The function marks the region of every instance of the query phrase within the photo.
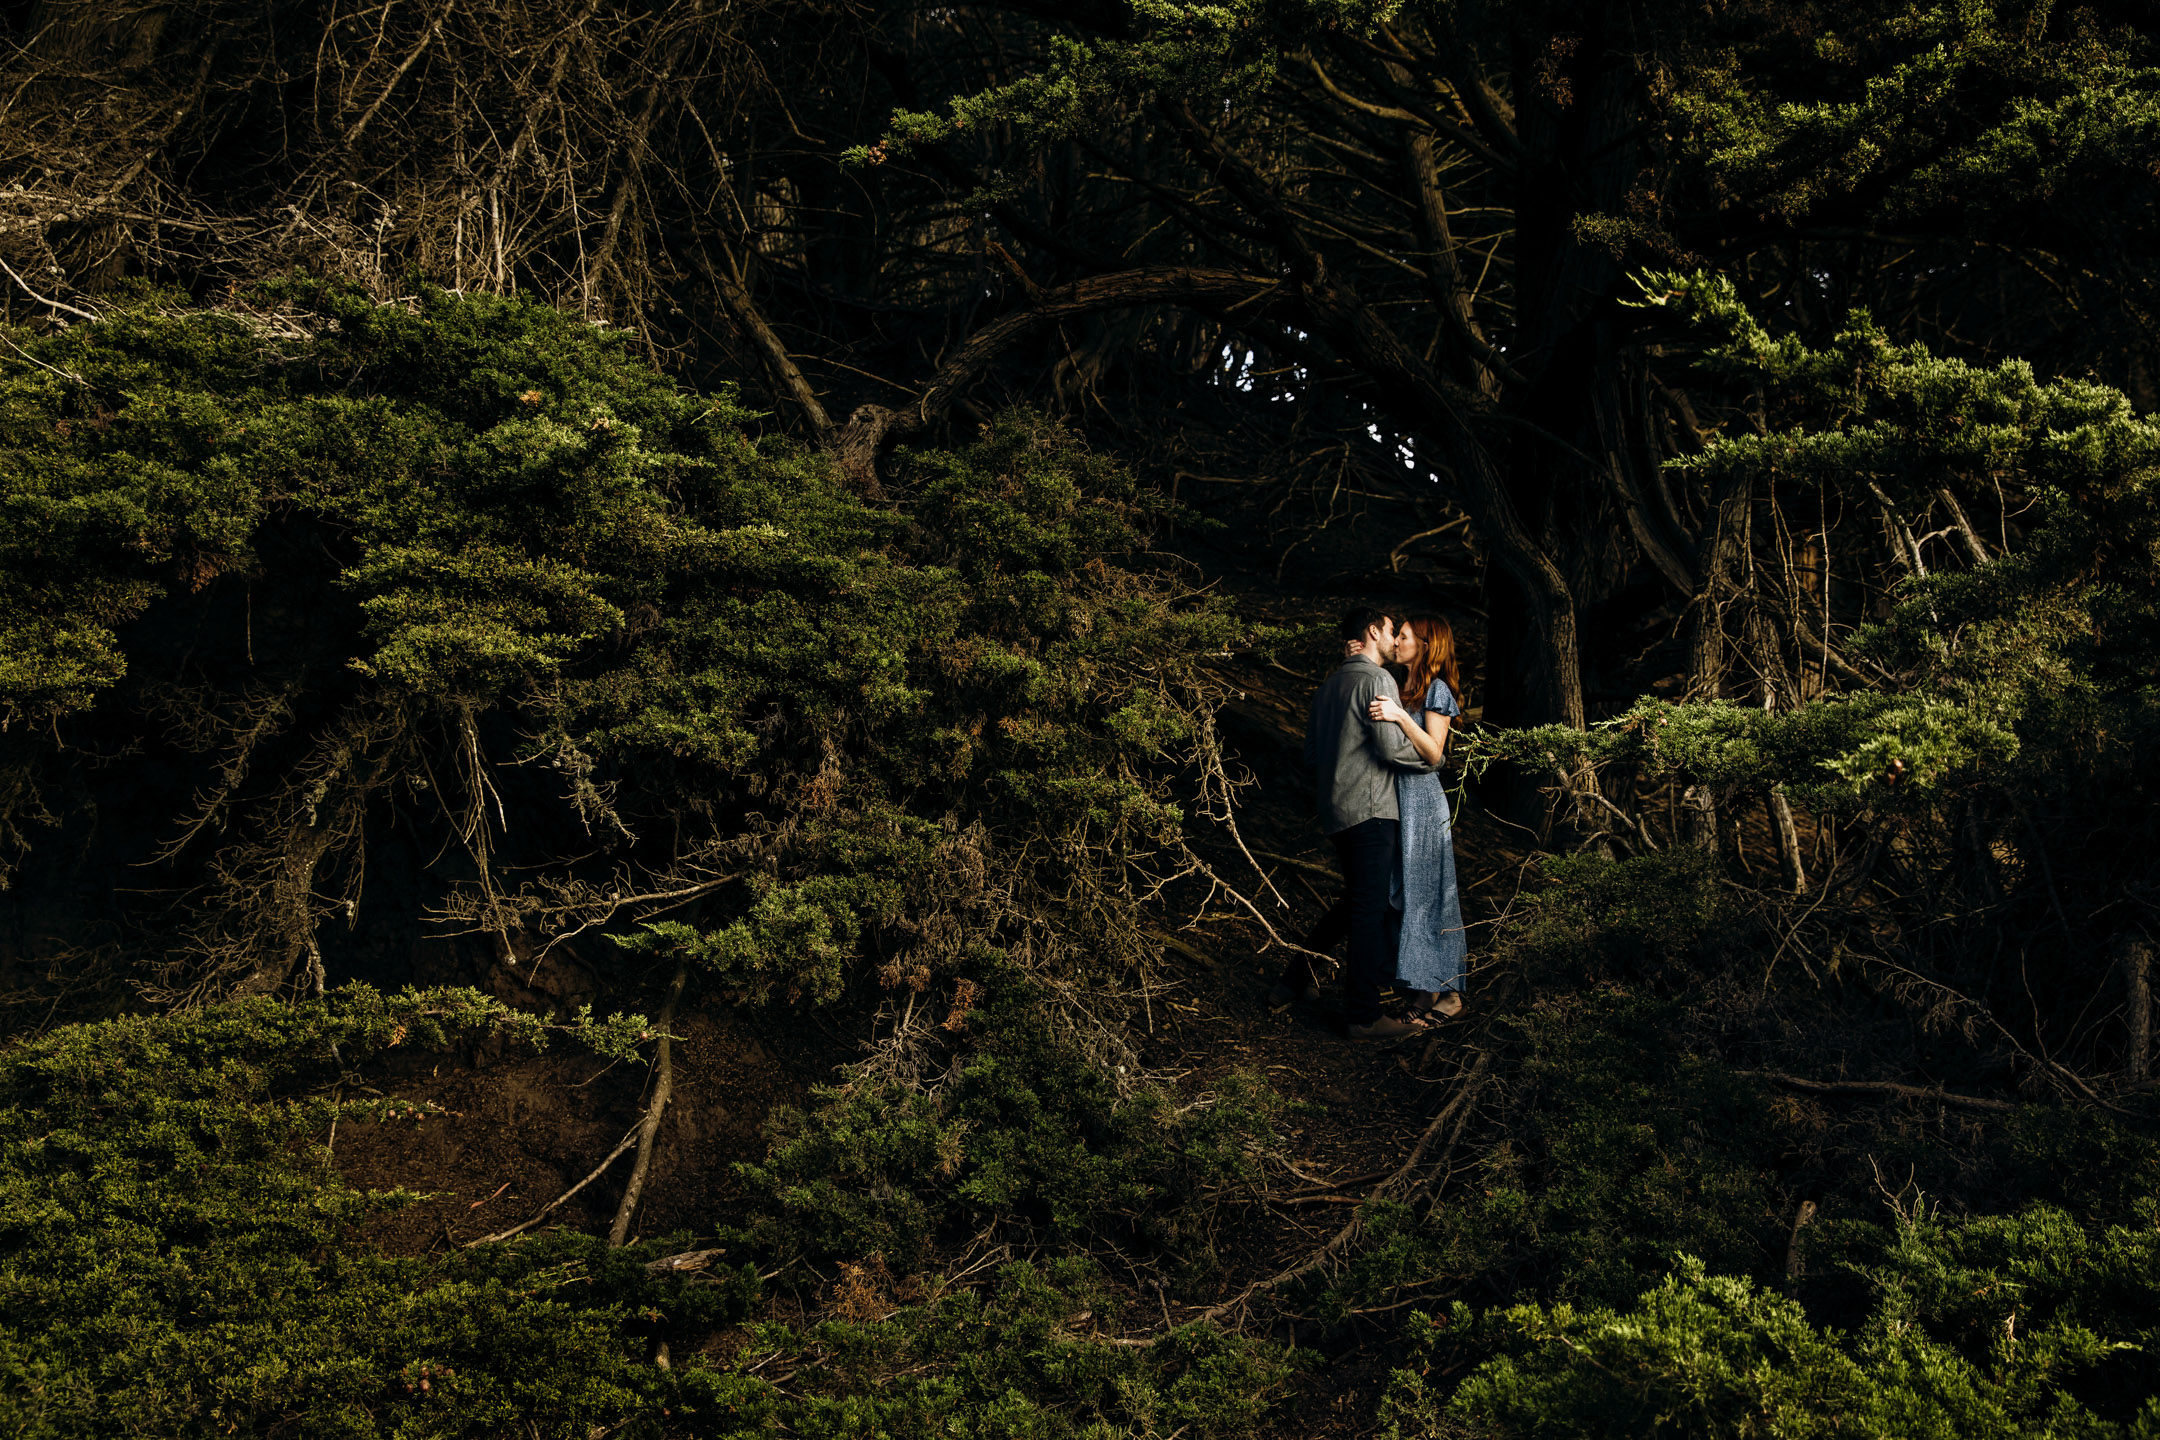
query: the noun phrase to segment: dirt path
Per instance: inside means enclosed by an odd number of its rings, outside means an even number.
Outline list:
[[[1512,896],[1525,854],[1505,829],[1471,806],[1458,816],[1458,860],[1471,936],[1470,1012],[1425,1037],[1388,1045],[1347,1039],[1338,987],[1329,985],[1318,1004],[1271,1008],[1265,994],[1281,964],[1282,952],[1264,953],[1266,934],[1246,914],[1218,902],[1178,938],[1209,959],[1168,955],[1186,1002],[1158,1014],[1146,1056],[1156,1065],[1180,1071],[1180,1087],[1195,1094],[1234,1069],[1254,1070],[1301,1109],[1287,1138],[1295,1170],[1281,1186],[1292,1202],[1261,1206],[1240,1216],[1214,1292],[1168,1307],[1174,1322],[1201,1317],[1259,1281],[1305,1262],[1339,1232],[1383,1178],[1403,1164],[1473,1065],[1488,1018],[1480,1002],[1478,938]],[[1278,935],[1300,939],[1340,891],[1332,851],[1314,826],[1300,755],[1306,700],[1318,677],[1249,661],[1223,675],[1239,692],[1222,717],[1226,743],[1254,777],[1238,816],[1239,830],[1268,883],[1223,835],[1197,841],[1210,865],[1262,905]],[[1389,1338],[1404,1311],[1327,1336],[1265,1296],[1220,1318],[1288,1344],[1321,1349],[1324,1364],[1302,1372],[1277,1433],[1313,1436],[1362,1432],[1388,1379]],[[1316,1195],[1322,1182],[1341,1188]]]

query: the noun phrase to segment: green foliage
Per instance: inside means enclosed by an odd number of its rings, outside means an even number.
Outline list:
[[[1089,133],[1110,115],[1164,95],[1187,99],[1246,94],[1268,82],[1281,62],[1283,42],[1317,26],[1347,19],[1363,31],[1397,7],[1360,0],[1296,0],[1288,5],[1265,0],[1232,0],[1228,3],[1189,3],[1185,0],[1135,0],[1120,35],[1051,35],[1041,67],[1013,81],[951,98],[949,114],[897,111],[877,145],[854,147],[846,157],[853,163],[878,163],[989,125],[1010,124],[1033,142]]]
[[[1873,481],[1908,499],[1947,478],[1997,476],[2027,488],[2076,494],[2084,504],[2139,489],[2160,454],[2160,431],[2116,389],[2075,378],[2044,381],[2021,359],[1984,367],[1931,354],[1924,344],[1897,345],[1866,312],[1854,312],[1825,346],[1811,347],[1792,334],[1774,337],[1751,313],[1729,276],[1652,274],[1641,279],[1645,307],[1667,311],[1705,345],[1700,365],[1709,373],[1770,390],[1785,421],[1764,434],[1719,437],[1700,454],[1672,462],[1676,468],[1714,475],[1752,473],[1814,483]]]
[[[1204,1268],[1222,1203],[1257,1187],[1264,1158],[1277,1150],[1281,1100],[1253,1076],[1228,1076],[1208,1104],[1182,1107],[1163,1088],[1134,1084],[1052,1024],[1041,996],[1026,987],[1006,985],[964,1020],[981,1035],[933,1087],[871,1076],[819,1090],[812,1110],[775,1112],[772,1152],[762,1165],[740,1167],[746,1179],[777,1207],[758,1232],[771,1247],[825,1257],[874,1257],[911,1270],[939,1239],[961,1240],[992,1226],[1016,1227],[1057,1243],[1139,1238]]]
[[[1776,713],[1719,703],[1645,701],[1583,733],[1556,726],[1480,737],[1468,747],[1474,768],[1507,759],[1548,771],[1613,762],[1720,788],[1781,783],[1802,803],[1832,812],[1928,805],[1977,790],[2087,782],[2101,772],[2129,781],[2160,714],[2152,681],[2160,640],[2151,576],[2160,572],[2160,427],[2114,389],[2077,380],[2040,381],[2022,360],[1985,368],[1930,355],[1923,345],[1896,346],[1862,313],[1822,349],[1772,334],[1750,313],[1727,276],[1648,276],[1645,305],[1668,308],[1710,340],[1704,366],[1772,394],[1786,420],[1763,434],[1724,437],[1676,465],[1715,476],[1828,486],[1871,485],[1893,527],[1899,510],[1952,481],[2008,484],[2039,497],[2025,542],[1965,571],[1907,578],[1885,620],[1855,645],[1877,684]]]
[[[2021,1214],[1952,1221],[1909,1213],[1880,1262],[1864,1269],[1876,1300],[1873,1314],[1854,1334],[1819,1327],[1793,1301],[1738,1277],[1713,1274],[1691,1256],[1628,1308],[1517,1305],[1478,1319],[1459,1304],[1448,1321],[1422,1317],[1412,1323],[1420,1359],[1466,1343],[1499,1343],[1506,1352],[1481,1366],[1444,1405],[1418,1372],[1398,1371],[1385,1406],[1395,1438],[1449,1433],[1447,1414],[1474,1419],[1500,1436],[1688,1436],[2109,1437],[2160,1432],[2154,1266],[2160,1259],[2151,1225],[2088,1230],[2063,1212],[2042,1207]]]
[[[1728,905],[1719,892],[1714,867],[1700,851],[1679,851],[1614,861],[1593,854],[1540,857],[1537,887],[1525,894],[1526,914],[1504,937],[1510,951],[1541,976],[1587,982],[1653,975],[1661,969],[1685,966],[1719,922],[1728,918]]]
[[[723,926],[662,922],[631,945],[691,956],[746,998],[762,997],[783,979],[791,992],[826,999],[838,993],[849,959],[880,952],[880,978],[921,988],[936,974],[980,975],[1005,942],[1033,934],[1034,951],[1086,963],[1135,952],[1133,884],[1157,849],[1178,844],[1185,819],[1166,778],[1211,742],[1194,662],[1229,645],[1239,630],[1215,603],[1183,603],[1162,582],[1108,565],[1105,557],[1138,548],[1146,512],[1129,475],[1080,449],[1043,421],[1010,414],[964,451],[905,456],[903,471],[913,493],[906,547],[858,573],[880,589],[819,626],[815,665],[852,678],[851,714],[808,713],[828,765],[846,764],[847,800],[836,807],[818,779],[788,822],[788,857],[776,874],[749,877],[733,919]],[[1083,915],[1088,928],[1111,922],[1083,951],[1067,948],[1058,927]],[[939,913],[965,917],[965,925],[924,923]],[[735,615],[714,631],[745,628]]]
[[[24,1437],[269,1434],[334,1437],[549,1435],[843,1436],[872,1434],[1085,1437],[1242,1435],[1267,1407],[1286,1370],[1272,1347],[1191,1326],[1139,1348],[1093,1339],[1117,1307],[1087,1261],[1005,1266],[991,1287],[898,1306],[865,1289],[844,1317],[798,1329],[759,1324],[721,1360],[689,1349],[673,1371],[646,1363],[649,1336],[693,1342],[746,1320],[760,1290],[754,1266],[717,1270],[687,1283],[645,1269],[665,1241],[610,1250],[596,1238],[563,1232],[427,1257],[384,1256],[355,1227],[412,1195],[354,1191],[331,1165],[322,1141],[338,1113],[382,1113],[401,1123],[428,1123],[415,1106],[340,1104],[315,1091],[352,1061],[379,1050],[485,1036],[538,1041],[549,1027],[467,990],[383,994],[350,986],[299,1005],[260,997],[177,1015],[68,1027],[0,1054],[0,1423]],[[1236,1120],[1186,1124],[1184,1172],[1214,1183],[1246,1163]],[[990,1205],[998,1169],[1035,1166],[1022,1141],[1051,1138],[1050,1123],[968,1170]],[[1119,1114],[1133,1156],[1177,1127]],[[998,1057],[984,1057],[974,1094],[996,1091]],[[1040,1163],[1070,1177],[1088,1166],[1078,1153]],[[600,1034],[637,1033],[633,1016]]]
[[[1395,1440],[1448,1436],[2126,1436],[2160,1433],[2160,1311],[2155,1299],[2154,1141],[2139,1115],[2030,1107],[1958,1136],[1868,1104],[1832,1123],[1721,1062],[1717,1026],[1748,1006],[1727,989],[1769,987],[1764,952],[1779,941],[1720,898],[1715,869],[1700,852],[1611,861],[1587,855],[1547,862],[1498,963],[1518,967],[1536,995],[1517,1021],[1518,1078],[1501,1141],[1427,1213],[1397,1207],[1370,1217],[1372,1245],[1324,1300],[1335,1315],[1411,1285],[1450,1281],[1503,1297],[1493,1308],[1414,1317],[1381,1417]],[[1820,995],[1790,999],[1780,1012],[1789,1025],[1825,1001]],[[1821,1214],[1802,1232],[1792,1218],[1801,1195],[1818,1200]],[[1911,1177],[1889,1203],[1866,1175]]]
[[[424,293],[414,306],[377,307],[331,289],[284,286],[288,299],[313,306],[329,328],[305,341],[242,315],[165,309],[155,298],[32,347],[51,369],[10,370],[0,408],[7,444],[0,568],[9,578],[4,624],[96,656],[71,664],[63,648],[19,652],[0,706],[23,720],[80,709],[127,669],[115,628],[179,585],[193,590],[257,564],[258,529],[283,513],[319,520],[353,542],[339,581],[357,604],[370,648],[351,659],[362,673],[473,705],[552,678],[573,650],[620,622],[623,607],[645,597],[633,574],[701,535],[672,526],[657,489],[673,473],[698,463],[674,445],[706,450],[743,412],[681,395],[564,315],[519,302]],[[352,385],[355,370],[391,386]]]
[[[2123,177],[2140,169],[2160,135],[2160,72],[2153,68],[2149,32],[2107,24],[2096,11],[2051,14],[2049,8],[1995,3],[1919,4],[1851,8],[1807,32],[1807,84],[1784,90],[1761,83],[1731,49],[1693,69],[1676,101],[1691,153],[1731,192],[1794,219],[1856,196],[1877,204],[1888,218],[1949,213],[1971,219],[2069,200],[2096,186],[2115,196]]]
[[[1140,1440],[1152,1436],[1234,1437],[1250,1434],[1287,1376],[1285,1358],[1272,1347],[1196,1324],[1173,1331],[1140,1348],[1094,1340],[1091,1331],[1116,1320],[1116,1303],[1091,1264],[1072,1260],[1003,1266],[993,1289],[963,1290],[880,1317],[834,1320],[800,1329],[771,1324],[754,1327],[752,1343],[725,1368],[687,1372],[677,1401],[695,1433],[744,1437],[782,1434],[824,1440],[848,1437],[978,1437],[982,1440]],[[798,1377],[793,1395],[743,1373],[784,1368]]]
[[[2038,1203],[2074,1213],[2090,1224],[2131,1227],[2143,1221],[2153,1197],[2160,1194],[2160,1138],[2142,1116],[2091,1109],[2067,1110],[2035,1108],[2022,1112],[2004,1129],[2005,1169],[2020,1186],[2000,1203]]]
[[[1200,660],[1240,633],[1221,603],[1111,562],[1143,548],[1151,511],[1130,477],[1039,417],[1006,415],[963,451],[904,457],[902,509],[869,504],[824,462],[779,442],[752,443],[731,393],[686,393],[631,355],[621,337],[525,301],[422,290],[408,303],[381,306],[334,287],[291,280],[264,292],[269,313],[190,310],[154,293],[58,336],[24,340],[35,361],[0,375],[0,713],[12,728],[0,836],[24,849],[46,794],[127,786],[131,763],[89,777],[58,725],[189,776],[197,791],[142,844],[194,909],[154,919],[189,936],[159,961],[158,996],[216,993],[254,968],[305,965],[321,918],[358,907],[371,841],[451,849],[465,872],[440,907],[480,931],[606,929],[641,951],[684,956],[737,999],[831,999],[868,961],[888,986],[974,971],[1015,943],[1043,966],[1121,972],[1139,957],[1135,896],[1185,823],[1175,775],[1212,744]],[[640,893],[699,896],[699,908],[639,933]],[[298,896],[246,876],[310,873]]]
[[[492,1436],[526,1429],[568,1437],[656,1412],[665,1393],[625,1323],[651,1313],[690,1327],[740,1317],[758,1290],[754,1270],[693,1289],[646,1273],[651,1246],[609,1252],[597,1239],[571,1235],[425,1258],[386,1257],[358,1235],[356,1224],[413,1196],[355,1191],[332,1169],[323,1141],[340,1110],[427,1119],[417,1107],[341,1105],[309,1087],[336,1078],[333,1045],[347,1061],[376,1050],[492,1035],[539,1042],[544,1025],[469,990],[381,994],[352,986],[298,1005],[258,997],[175,1016],[137,1017],[63,1029],[0,1053],[0,1413],[11,1433],[37,1437],[255,1434]],[[595,1033],[626,1039],[644,1028],[634,1016]]]
[[[1666,1273],[1681,1252],[1699,1254],[1724,1271],[1771,1274],[1779,1257],[1787,1202],[1777,1168],[1791,1131],[1758,1083],[1734,1075],[1689,1039],[1688,1022],[1706,979],[1724,963],[1714,952],[1742,930],[1720,896],[1714,869],[1698,851],[1615,861],[1589,856],[1540,860],[1539,881],[1485,963],[1527,976],[1536,996],[1511,1017],[1511,1103],[1503,1137],[1441,1202],[1422,1212],[1398,1205],[1368,1214],[1368,1243],[1344,1274],[1314,1300],[1325,1315],[1338,1319],[1407,1285],[1481,1277],[1505,1293],[1531,1294],[1588,1303],[1623,1304]]]
[[[1676,1043],[1683,1004],[1605,989],[1543,1002],[1523,1023],[1531,1047],[1522,1065],[1522,1099],[1510,1117],[1506,1142],[1490,1152],[1459,1193],[1422,1216],[1397,1209],[1373,1216],[1373,1245],[1332,1292],[1340,1310],[1371,1303],[1393,1287],[1441,1276],[1503,1276],[1508,1290],[1620,1305],[1665,1273],[1682,1251],[1702,1254],[1723,1271],[1769,1274],[1778,1259],[1786,1204],[1776,1165],[1789,1136],[1760,1088]]]
[[[1146,546],[1150,507],[1129,477],[1038,418],[1004,416],[965,451],[902,457],[900,509],[870,505],[819,460],[747,438],[731,398],[687,395],[630,356],[621,340],[538,305],[429,291],[393,307],[294,281],[245,314],[194,310],[155,295],[23,349],[45,365],[0,377],[0,617],[12,642],[0,683],[17,819],[55,785],[124,786],[143,769],[199,784],[165,857],[186,894],[168,999],[304,973],[324,914],[355,915],[370,846],[419,842],[463,861],[442,910],[496,935],[600,929],[634,952],[690,960],[708,987],[739,1001],[832,999],[867,965],[898,991],[965,980],[980,1012],[954,1021],[946,1083],[925,1091],[861,1078],[826,1095],[762,1169],[776,1204],[763,1236],[791,1252],[901,1255],[978,1218],[1070,1243],[1114,1228],[1203,1266],[1218,1192],[1253,1182],[1278,1102],[1240,1079],[1187,1109],[1079,1049],[1053,984],[1112,982],[1133,964],[1152,855],[1182,843],[1178,774],[1213,743],[1199,660],[1241,633],[1222,605],[1113,562]],[[350,986],[303,1005],[261,999],[60,1032],[6,1058],[19,1080],[60,1066],[74,1088],[24,1089],[8,1112],[6,1382],[26,1433],[202,1433],[294,1426],[306,1434],[652,1433],[710,1400],[709,1433],[847,1433],[854,1403],[687,1356],[672,1372],[642,1363],[651,1331],[691,1340],[746,1313],[755,1273],[686,1289],[575,1236],[419,1259],[375,1255],[352,1227],[401,1199],[345,1187],[318,1146],[337,1108],[306,1093],[331,1058],[480,1031],[528,1043],[562,1032],[617,1057],[650,1036],[642,1018],[538,1020],[466,991],[390,998]],[[1256,1412],[1276,1362],[1208,1330],[1143,1350],[1054,1334],[1075,1308],[1015,1272],[994,1301],[958,1295],[798,1345],[845,1339],[882,1426],[1060,1434],[1230,1433]],[[111,739],[121,764],[86,778],[61,731]],[[995,1324],[1036,1346],[982,1355],[980,1329]],[[389,1099],[345,1108],[402,1123],[411,1109]]]
[[[1805,1436],[1883,1432],[1858,1365],[1808,1323],[1798,1306],[1743,1279],[1710,1275],[1690,1259],[1676,1276],[1651,1291],[1625,1316],[1603,1308],[1516,1306],[1486,1321],[1522,1352],[1489,1362],[1457,1390],[1450,1409],[1485,1419],[1500,1435],[1593,1436]],[[1394,1437],[1430,1434],[1438,1413],[1415,1380],[1404,1377],[1387,1401]],[[1452,1317],[1458,1325],[1471,1321],[1466,1308]]]
[[[1724,702],[1638,701],[1624,713],[1581,731],[1560,725],[1484,734],[1467,748],[1473,773],[1506,760],[1553,772],[1581,763],[1637,765],[1645,773],[1718,786],[1782,784],[1802,803],[1831,813],[1925,798],[1996,775],[2019,757],[2020,734],[1982,709],[1935,697],[1864,690],[1827,697],[1797,710],[1772,711]]]
[[[1722,1269],[1758,1274],[1775,1261],[1783,1201],[1774,1171],[1782,1135],[1762,1092],[1715,1064],[1673,1049],[1671,1024],[1678,1006],[1618,996],[1587,996],[1556,1003],[1534,1022],[1539,1044],[1527,1071],[1538,1087],[1535,1112],[1519,1136],[1515,1174],[1504,1177],[1516,1195],[1494,1197],[1535,1243],[1534,1260],[1555,1292],[1610,1301],[1631,1294],[1685,1247],[1708,1257]]]

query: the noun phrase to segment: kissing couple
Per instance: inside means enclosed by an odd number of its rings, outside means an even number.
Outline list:
[[[1416,1034],[1463,1012],[1467,952],[1453,852],[1451,814],[1440,772],[1452,721],[1462,714],[1460,674],[1451,627],[1442,617],[1421,614],[1402,621],[1377,609],[1358,607],[1345,614],[1338,630],[1346,656],[1314,696],[1304,744],[1322,829],[1335,847],[1346,890],[1304,941],[1303,950],[1325,954],[1348,937],[1344,1008],[1352,1038],[1388,1039]],[[1295,953],[1270,993],[1271,1004],[1319,998],[1311,954]],[[1410,997],[1403,1013],[1384,1013],[1381,990],[1391,984]],[[1407,667],[1409,683],[1400,691],[1389,663]],[[1415,697],[1415,707],[1404,706],[1403,691]]]

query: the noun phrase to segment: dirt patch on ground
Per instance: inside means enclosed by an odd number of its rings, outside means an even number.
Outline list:
[[[577,1053],[513,1055],[485,1047],[461,1054],[394,1056],[367,1067],[366,1082],[382,1093],[439,1107],[442,1112],[414,1121],[344,1122],[335,1140],[335,1160],[347,1180],[369,1189],[411,1189],[428,1197],[370,1221],[369,1236],[389,1251],[412,1254],[454,1245],[516,1225],[584,1178],[636,1126],[643,1109],[649,1069]],[[763,1158],[765,1121],[773,1106],[798,1104],[847,1057],[844,1045],[814,1027],[783,1025],[763,1016],[716,1009],[679,1014],[673,1051],[674,1096],[664,1117],[633,1235],[712,1231],[737,1203],[734,1162]],[[547,1225],[603,1231],[611,1222],[632,1166],[627,1154],[548,1218]]]

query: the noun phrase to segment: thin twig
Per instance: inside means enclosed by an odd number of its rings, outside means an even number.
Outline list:
[[[30,354],[5,335],[0,335],[0,343],[4,343],[20,358],[53,374],[73,383],[87,388],[88,382],[79,374],[56,367]]]
[[[1272,945],[1333,964],[1333,957],[1284,939],[1275,929],[1256,905],[1240,891],[1226,882],[1187,845],[1184,851],[1194,867],[1242,906],[1263,929]]]
[[[0,271],[4,273],[31,298],[41,304],[87,321],[95,321],[102,318],[95,314],[66,304],[39,294],[18,274],[1,259]],[[80,382],[80,376],[70,377]]]
[[[1341,878],[1336,870],[1325,865],[1291,856],[1265,850],[1257,850],[1252,853],[1264,858],[1291,865],[1324,877],[1331,881],[1339,883]]]
[[[505,1230],[463,1243],[464,1249],[511,1238],[541,1223],[545,1218],[596,1180],[623,1154],[631,1148],[639,1136],[640,1127],[633,1127],[610,1153],[589,1174],[544,1206],[529,1219],[522,1223]]]

